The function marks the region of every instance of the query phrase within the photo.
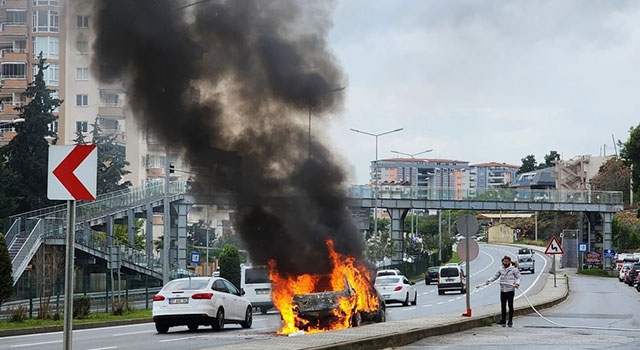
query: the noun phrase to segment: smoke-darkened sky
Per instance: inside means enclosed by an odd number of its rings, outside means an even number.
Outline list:
[[[182,9],[176,1],[103,0],[96,3],[96,36],[93,72],[103,80],[124,79],[129,101],[142,125],[176,150],[182,150],[188,164],[199,172],[198,179],[204,187],[219,192],[231,191],[238,196],[235,227],[247,245],[254,263],[266,263],[268,259],[275,259],[279,270],[284,273],[325,272],[330,268],[325,240],[333,239],[339,252],[359,256],[362,251],[362,240],[352,222],[343,197],[345,171],[315,132],[309,144],[308,115],[310,108],[315,119],[321,121],[328,114],[342,110],[343,94],[327,92],[346,83],[346,78],[325,39],[331,26],[332,2],[264,1],[206,1]]]

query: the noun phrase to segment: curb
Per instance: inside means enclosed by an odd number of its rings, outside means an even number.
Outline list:
[[[91,329],[95,328],[116,326],[148,323],[153,322],[151,318],[147,319],[136,319],[112,321],[75,324],[71,326],[73,330]],[[17,336],[23,335],[56,332],[63,332],[63,325],[59,326],[49,326],[34,328],[25,328],[5,330],[0,330],[0,337]]]

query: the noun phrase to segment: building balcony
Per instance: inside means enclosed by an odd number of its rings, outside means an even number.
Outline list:
[[[22,76],[4,76],[0,77],[0,86],[4,89],[8,89],[25,90],[28,84],[26,75]]]
[[[0,23],[0,35],[7,36],[7,35],[16,36],[27,36],[28,32],[26,24],[19,23],[3,22],[4,23]]]
[[[146,169],[146,173],[147,177],[153,178],[154,177],[164,177],[164,169],[155,167],[153,168],[148,168]]]
[[[0,50],[0,58],[1,58],[6,61],[18,61],[23,62],[27,61],[27,53],[26,49],[20,49],[6,48]]]
[[[100,116],[119,117],[125,117],[125,113],[124,108],[122,104],[118,104],[100,103],[99,106],[98,113]]]
[[[26,104],[22,102],[18,103],[4,102],[1,105],[0,113],[4,115],[15,115],[19,114],[19,112],[13,109],[22,105]]]
[[[8,144],[17,134],[13,128],[7,128],[5,129],[0,129],[0,146],[4,146]]]
[[[26,9],[28,6],[28,1],[30,0],[3,0],[2,2],[5,8],[14,9]]]

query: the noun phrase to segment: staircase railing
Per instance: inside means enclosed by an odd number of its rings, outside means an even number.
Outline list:
[[[13,269],[12,273],[13,279],[13,284],[17,283],[18,279],[37,251],[42,241],[42,235],[43,225],[41,219],[37,219],[34,228],[16,255],[12,260],[12,265]]]
[[[21,219],[19,218],[15,218],[17,219],[13,219],[13,221],[5,236],[5,241],[7,245],[8,248],[10,248],[17,237],[20,231],[20,223]]]

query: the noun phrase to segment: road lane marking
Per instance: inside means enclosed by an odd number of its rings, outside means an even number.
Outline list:
[[[130,332],[124,333],[119,333],[113,334],[111,335],[115,337],[118,336],[123,336],[137,334],[145,333],[149,333],[151,331],[147,330],[143,330],[145,331]]]
[[[437,305],[440,305],[446,303],[444,302],[438,302]]]
[[[187,340],[191,339],[195,339],[205,337],[203,336],[193,336],[189,337],[174,338],[170,339],[162,340],[159,341],[160,343],[178,341]]]
[[[11,345],[10,348],[17,348],[34,346],[51,344],[60,343],[62,343],[62,340],[57,340],[53,341],[50,341],[33,343],[23,344]]]
[[[119,347],[117,346],[112,346],[108,347],[97,348],[87,349],[89,350],[101,350],[116,349]]]
[[[431,304],[428,304],[426,305],[421,306],[424,308],[434,306]]]

